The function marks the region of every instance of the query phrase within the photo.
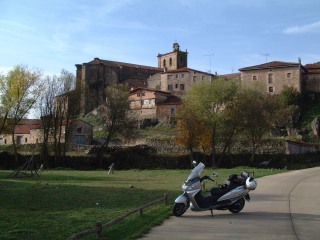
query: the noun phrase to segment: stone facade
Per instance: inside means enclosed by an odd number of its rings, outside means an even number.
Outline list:
[[[305,82],[304,86],[307,93],[312,97],[316,96],[314,95],[316,94],[320,94],[320,63],[316,63],[314,64],[306,64],[305,67],[306,71],[307,69],[307,74],[305,74],[304,78]]]
[[[194,82],[195,83],[201,81],[211,81],[214,79],[214,75],[196,70],[185,67],[184,68],[158,73],[148,79],[148,87],[158,89],[162,91],[167,91],[178,96],[181,96],[185,94]]]
[[[181,99],[173,95],[169,92],[162,91],[154,89],[146,88],[137,88],[130,91],[130,95],[129,99],[130,105],[130,110],[131,114],[135,116],[140,120],[148,120],[152,122],[165,122],[168,118],[176,115],[177,110],[181,104]]]
[[[314,98],[315,96],[320,94],[320,63],[301,65],[300,59],[299,62],[295,63],[285,62],[278,62],[276,61],[254,66],[239,69],[241,74],[241,84],[248,85],[254,84],[256,82],[262,83],[265,87],[266,92],[273,94],[279,94],[282,90],[284,86],[291,86],[297,89],[302,95]]]
[[[98,59],[96,57],[93,61],[86,63],[76,65],[77,69],[76,76],[77,81],[76,86],[76,90],[80,89],[79,93],[80,109],[80,114],[83,115],[91,111],[100,105],[105,102],[106,95],[105,94],[105,88],[112,83],[127,83],[131,87],[146,87],[148,77],[162,71],[163,70],[159,68],[119,62]]]
[[[43,142],[43,129],[41,124],[41,120],[27,119],[17,126],[16,125],[15,131],[14,138],[17,144],[21,145],[30,144],[39,144]],[[85,145],[91,144],[93,137],[93,126],[81,120],[72,120],[70,124],[69,143],[72,144],[87,144]],[[4,134],[0,136],[1,141],[0,144],[5,145],[12,144],[12,134]],[[62,138],[61,143],[65,142],[65,125],[61,126]],[[49,142],[53,142],[53,136],[49,136]]]
[[[173,46],[173,51],[169,53],[163,54],[158,54],[158,68],[160,68],[170,71],[170,70],[174,70],[182,68],[187,67],[187,56],[188,54],[187,49],[185,52],[181,51],[180,52],[180,47],[178,43],[174,43]]]
[[[251,85],[255,83],[261,83],[265,87],[265,91],[271,94],[279,94],[282,90],[284,86],[289,86],[293,87],[298,90],[298,92],[302,93],[302,75],[305,71],[300,63],[276,62],[272,62],[264,64],[248,67],[240,69],[241,77],[241,84],[246,85]]]

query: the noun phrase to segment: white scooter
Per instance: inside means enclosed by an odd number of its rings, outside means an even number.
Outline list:
[[[206,166],[202,163],[196,164],[194,161],[194,168],[185,181],[182,186],[183,194],[177,197],[173,206],[172,211],[173,215],[178,217],[183,215],[189,207],[193,211],[201,211],[210,210],[213,217],[212,210],[228,210],[233,213],[239,213],[244,208],[245,200],[250,201],[249,191],[256,189],[257,184],[256,180],[249,176],[249,172],[242,172],[241,175],[234,174],[230,175],[228,181],[219,187],[212,188],[207,196],[201,195],[202,187],[201,182],[206,179],[214,181],[211,177],[207,176],[200,177],[201,172]],[[217,176],[216,172],[213,176]]]

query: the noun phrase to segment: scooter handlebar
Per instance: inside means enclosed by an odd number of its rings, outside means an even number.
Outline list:
[[[213,182],[215,181],[209,176],[203,176],[202,178],[201,176],[200,182],[201,182],[206,179],[211,180]]]

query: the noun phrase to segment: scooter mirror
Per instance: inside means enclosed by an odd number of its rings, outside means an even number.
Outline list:
[[[219,175],[217,172],[213,172],[213,176],[216,177],[220,176]]]

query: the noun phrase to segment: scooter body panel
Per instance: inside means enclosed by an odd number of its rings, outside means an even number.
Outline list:
[[[234,189],[229,192],[228,192],[219,198],[218,201],[219,202],[227,200],[232,200],[230,201],[234,202],[243,197],[250,191],[244,187],[246,186],[240,186]]]

